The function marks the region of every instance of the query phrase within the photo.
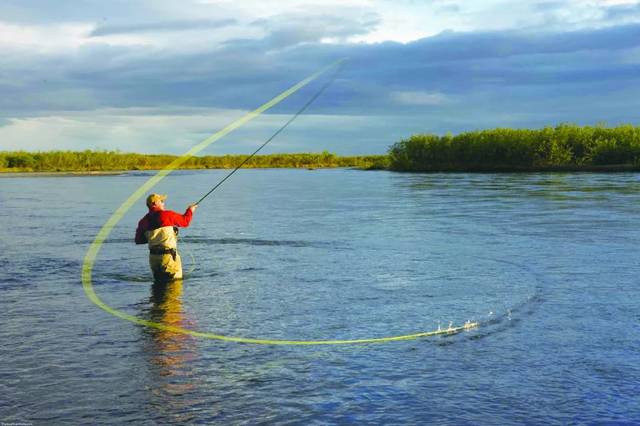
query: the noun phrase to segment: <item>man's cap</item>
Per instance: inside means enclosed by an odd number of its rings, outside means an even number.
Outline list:
[[[153,193],[148,196],[146,200],[146,204],[149,208],[153,206],[156,202],[163,201],[167,198],[167,195]]]

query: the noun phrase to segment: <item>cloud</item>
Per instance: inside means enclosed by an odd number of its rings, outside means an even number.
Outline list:
[[[445,33],[411,43],[351,44],[326,44],[308,41],[322,37],[328,33],[301,34],[291,33],[290,39],[275,44],[273,32],[260,39],[237,41],[208,51],[188,52],[159,51],[138,46],[87,45],[74,54],[31,55],[27,52],[0,58],[3,74],[0,78],[0,88],[13,99],[0,102],[0,113],[9,114],[12,110],[91,109],[109,107],[185,106],[192,107],[249,108],[283,90],[294,82],[340,57],[351,57],[331,92],[337,102],[318,101],[318,107],[353,107],[359,104],[363,110],[377,105],[371,101],[378,98],[381,108],[392,92],[442,93],[453,94],[479,90],[488,86],[561,84],[618,79],[629,81],[635,78],[633,63],[622,64],[618,53],[640,46],[640,25],[627,25],[590,31],[583,30],[566,33],[537,34],[509,31],[474,33]],[[435,98],[423,98],[423,102],[434,102]],[[341,24],[332,34],[340,33]]]
[[[450,101],[449,99],[441,93],[436,92],[414,91],[397,91],[390,94],[393,101],[397,102],[401,104],[411,105],[434,106],[442,105]]]
[[[563,8],[567,5],[566,1],[558,0],[546,0],[544,1],[540,1],[534,2],[531,6],[533,10],[542,11],[542,12],[553,11],[558,10]]]
[[[39,26],[27,25],[17,25],[0,21],[0,46],[5,52],[5,54],[16,54],[23,57],[27,55],[34,55],[52,52],[57,52],[61,53],[71,49],[74,50],[83,45],[85,35],[90,31],[92,25],[86,24],[66,24]]]
[[[174,12],[172,4],[159,1],[155,10],[150,4],[138,3],[132,15],[96,22],[79,18],[90,13],[77,11],[73,23],[60,21],[35,24],[0,23],[4,54],[0,56],[0,114],[2,147],[33,147],[104,148],[177,153],[229,122],[234,115],[255,108],[318,69],[342,57],[351,58],[331,86],[274,144],[274,149],[318,146],[344,153],[384,152],[387,146],[412,132],[451,132],[502,125],[535,126],[565,121],[586,122],[634,120],[632,112],[638,110],[640,49],[640,24],[599,25],[617,20],[611,4],[588,10],[612,12],[610,18],[597,17],[598,26],[571,30],[525,29],[448,31],[409,42],[356,43],[355,38],[384,33],[390,17],[379,13],[383,6],[364,1],[356,7],[311,8],[309,13],[293,6],[289,12],[266,7],[234,18],[226,12],[245,3],[221,2],[214,15]],[[219,144],[220,152],[242,151],[303,105],[329,77],[323,76],[238,133],[233,145]],[[438,1],[430,5],[445,14],[456,8],[456,19],[467,20],[480,13],[478,3]],[[548,1],[527,5],[527,11],[537,4],[540,13],[564,13],[567,9],[558,2]],[[495,11],[500,2],[492,1],[484,13]],[[398,8],[407,8],[412,2],[399,2]]]
[[[131,34],[151,32],[167,32],[184,31],[208,29],[215,30],[226,26],[235,25],[238,21],[234,19],[208,20],[205,19],[201,20],[193,20],[165,21],[153,23],[122,25],[101,25],[95,28],[89,35],[89,37],[96,37],[119,34]]]
[[[453,14],[457,14],[462,12],[462,7],[458,4],[444,4],[437,6],[436,11],[439,14],[446,15]]]
[[[200,1],[194,0],[184,0],[178,4],[169,0],[139,0],[135,1],[121,0],[104,1],[100,0],[85,0],[78,2],[52,2],[48,0],[3,0],[0,4],[0,14],[2,21],[25,25],[42,25],[78,23],[109,22],[130,23],[150,21],[154,22],[163,19],[173,20],[186,18],[197,19],[211,15],[211,7],[202,5]],[[218,5],[215,10],[227,10]]]
[[[640,16],[640,3],[627,3],[610,6],[605,9],[605,20],[623,20],[627,21],[632,20],[637,20]]]
[[[261,28],[266,33],[264,37],[256,39],[247,39],[231,40],[224,45],[228,48],[234,49],[241,46],[272,50],[285,48],[305,43],[314,43],[325,42],[338,43],[343,42],[356,35],[367,34],[379,24],[379,20],[374,14],[362,14],[357,11],[349,11],[352,13],[288,13],[271,16],[267,19],[260,19],[251,23],[252,26]]]
[[[524,31],[504,31],[463,33],[445,32],[433,37],[423,39],[409,45],[407,49],[410,53],[419,54],[423,59],[433,58],[437,60],[472,60],[477,58],[506,57],[517,55],[526,55],[568,53],[583,50],[617,50],[640,46],[640,25],[636,24],[627,25],[593,30],[580,30],[568,32],[548,32],[544,33]]]
[[[153,153],[157,146],[163,146],[163,152],[182,153],[203,138],[198,129],[202,129],[206,126],[210,135],[216,127],[222,127],[242,115],[243,111],[191,109],[188,114],[184,111],[178,114],[162,110],[121,108],[123,109],[99,109],[91,112],[67,111],[36,117],[13,118],[8,125],[0,128],[0,139],[6,141],[2,148],[8,150],[27,149],[31,150],[60,149],[119,149],[124,151]]]
[[[6,141],[2,144],[2,150],[48,150],[53,149],[76,150],[118,150],[126,152],[183,154],[194,145],[243,115],[248,111],[194,109],[180,111],[176,114],[152,109],[104,109],[94,111],[90,114],[70,111],[54,115],[13,119],[5,126],[0,128],[0,140]],[[391,141],[387,124],[378,117],[362,116],[305,114],[295,121],[266,148],[263,153],[286,152],[316,152],[327,150],[349,154],[384,153]],[[221,155],[233,153],[251,153],[290,118],[289,114],[270,113],[262,115],[207,148],[201,155]],[[402,129],[395,129],[394,139],[402,135]],[[371,131],[378,133],[374,136],[370,135]]]

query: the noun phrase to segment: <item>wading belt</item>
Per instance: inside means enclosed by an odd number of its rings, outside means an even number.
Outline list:
[[[158,255],[171,254],[173,258],[174,262],[176,260],[177,250],[172,248],[150,248],[150,254]]]

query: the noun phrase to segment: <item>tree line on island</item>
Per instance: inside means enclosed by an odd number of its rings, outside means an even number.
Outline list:
[[[501,128],[466,132],[455,135],[417,134],[393,144],[386,155],[339,156],[329,152],[257,155],[250,159],[243,167],[252,168],[325,168],[348,167],[420,172],[441,171],[526,171],[549,170],[640,170],[640,127],[631,125],[608,127],[604,125],[590,126],[579,126],[571,124],[561,124],[554,127],[546,127],[542,129],[519,129]],[[174,155],[125,153],[117,151],[50,151],[46,152],[0,151],[0,172],[100,172],[134,170],[156,170],[164,168],[178,157]],[[184,169],[224,169],[235,168],[246,159],[247,155],[224,155],[220,156],[193,156],[180,166]]]

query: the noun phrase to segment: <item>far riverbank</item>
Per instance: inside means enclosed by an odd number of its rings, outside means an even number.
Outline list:
[[[69,151],[29,152],[24,151],[8,152],[0,152],[0,175],[25,173],[31,175],[35,173],[72,175],[83,174],[91,175],[120,173],[131,171],[162,170],[182,157],[176,155],[154,154],[123,153],[116,151],[92,151],[88,150],[79,152]],[[388,157],[384,155],[352,156],[339,156],[325,151],[321,153],[307,153],[256,155],[241,167],[246,168],[304,168],[308,169],[325,168],[385,169],[388,165]],[[225,155],[223,156],[194,156],[187,159],[178,166],[179,169],[233,169],[247,160],[247,155]]]
[[[169,167],[176,169],[232,169],[241,165],[245,168],[355,168],[365,170],[388,170],[402,172],[469,172],[492,173],[571,172],[640,172],[640,126],[624,125],[614,127],[561,124],[540,129],[515,129],[503,128],[466,132],[455,135],[415,134],[390,146],[388,153],[383,155],[341,156],[329,152],[257,155],[248,159],[248,155],[194,156],[186,158],[177,155],[126,153],[115,151],[52,151],[48,152],[0,151],[0,175],[14,173],[99,174],[159,170]]]

